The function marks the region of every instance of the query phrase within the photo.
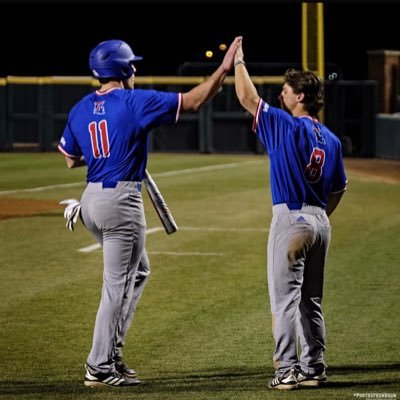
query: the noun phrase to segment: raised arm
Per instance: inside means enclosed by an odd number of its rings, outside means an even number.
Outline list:
[[[242,37],[236,37],[229,47],[221,64],[213,74],[205,81],[195,87],[188,92],[182,94],[182,111],[197,111],[207,102],[214,97],[218,90],[222,85],[226,76],[233,66],[233,61],[238,47]]]
[[[234,61],[235,75],[235,87],[237,96],[241,104],[248,112],[254,116],[257,110],[259,100],[259,96],[255,87],[248,73],[244,60],[244,55],[242,47],[242,40],[241,40],[238,47],[236,52]]]

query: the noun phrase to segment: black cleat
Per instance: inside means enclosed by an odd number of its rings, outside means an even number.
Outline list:
[[[321,373],[315,374],[307,374],[304,372],[300,370],[297,375],[297,379],[299,386],[306,387],[319,387],[325,384],[326,384],[327,379],[326,375],[325,370]]]
[[[126,377],[130,378],[134,378],[137,376],[137,372],[133,369],[129,367],[128,366],[123,360],[122,358],[116,358],[115,361],[115,367],[117,371],[118,372]]]
[[[140,384],[142,382],[138,379],[132,379],[122,375],[118,372],[113,372],[103,373],[97,372],[95,373],[90,371],[86,364],[85,366],[86,370],[84,381],[84,385],[88,387],[103,386],[111,386],[115,387],[128,386],[132,386]]]
[[[284,375],[279,377],[275,377],[270,383],[268,386],[269,388],[283,390],[292,390],[297,389],[298,385],[297,380],[295,374],[293,370],[290,371]]]

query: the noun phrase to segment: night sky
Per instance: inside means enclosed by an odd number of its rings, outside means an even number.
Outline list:
[[[138,75],[176,75],[179,65],[187,61],[207,62],[204,52],[211,49],[215,54],[212,61],[220,61],[223,53],[217,49],[221,42],[228,43],[237,35],[243,35],[246,62],[267,62],[295,64],[301,62],[301,3],[280,1],[263,4],[259,1],[245,1],[183,2],[151,1],[97,2],[85,0],[80,2],[56,3],[17,2],[0,4],[3,21],[0,27],[1,52],[0,65],[0,76],[15,75],[35,76],[54,75],[90,75],[87,63],[89,51],[99,42],[107,39],[118,38],[128,42],[135,53],[144,57],[143,61],[136,64]],[[392,2],[354,2],[338,3],[330,2],[325,5],[325,62],[342,69],[342,79],[367,79],[367,51],[379,49],[400,50],[400,5]],[[154,12],[162,19],[162,23],[155,23]],[[7,29],[4,19],[13,27]]]

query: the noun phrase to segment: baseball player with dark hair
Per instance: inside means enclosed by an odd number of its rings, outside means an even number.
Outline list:
[[[58,147],[59,151],[64,154],[67,166],[71,168],[87,165],[87,186],[80,201],[66,201],[67,206],[65,212],[68,227],[72,228],[80,211],[83,223],[94,235],[103,248],[104,265],[102,295],[95,323],[92,348],[87,360],[84,384],[88,386],[124,386],[140,384],[135,372],[126,365],[122,358],[122,347],[136,307],[150,272],[149,262],[145,249],[146,225],[141,193],[141,183],[145,173],[148,154],[148,132],[154,127],[177,122],[180,112],[196,111],[216,94],[233,65],[234,55],[240,41],[239,37],[234,39],[221,64],[209,78],[186,93],[171,93],[152,90],[133,90],[136,70],[133,63],[142,59],[135,55],[128,44],[120,40],[108,40],[97,45],[90,53],[89,64],[94,76],[102,83],[99,89],[80,100],[72,109]]]
[[[246,68],[241,42],[235,56],[235,85],[238,98],[243,107],[254,116],[253,129],[264,146],[270,158],[270,177],[273,207],[268,243],[268,283],[272,316],[272,327],[275,344],[274,361],[275,377],[268,386],[275,389],[294,389],[300,386],[318,387],[326,381],[324,356],[325,344],[325,325],[321,307],[324,270],[331,234],[331,228],[328,216],[334,211],[346,189],[346,178],[343,165],[340,141],[329,129],[317,120],[317,114],[323,105],[323,84],[316,74],[310,71],[288,70],[284,76],[284,84],[280,95],[281,109],[273,107],[259,97]],[[298,343],[299,339],[302,353],[298,354]]]

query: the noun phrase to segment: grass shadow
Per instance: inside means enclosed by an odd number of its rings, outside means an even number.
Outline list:
[[[134,393],[138,396],[170,394],[177,393],[189,393],[214,393],[218,399],[217,392],[239,392],[244,393],[254,391],[263,391],[267,389],[267,382],[272,376],[273,372],[272,368],[240,366],[225,368],[215,368],[199,370],[194,370],[182,373],[181,371],[171,371],[163,377],[144,379],[143,385],[127,388],[106,388],[114,393],[118,392],[122,395]],[[335,366],[329,367],[328,372],[329,380],[324,387],[317,389],[318,392],[327,389],[332,389],[380,386],[384,385],[392,387],[395,392],[398,387],[399,381],[392,373],[400,370],[400,364],[394,363],[392,364]],[[12,381],[2,381],[0,387],[0,397],[18,399],[24,395],[31,396],[36,395],[40,398],[58,398],[66,395],[84,399],[91,398],[101,392],[85,388],[82,381],[71,380],[54,382],[44,381],[32,381],[14,380]],[[389,372],[390,376],[386,375],[379,378],[378,374],[384,374]]]
[[[400,381],[400,374],[397,378],[393,376],[392,372],[400,372],[400,363],[386,363],[384,364],[358,365],[329,366],[327,369],[328,378],[329,380],[325,386],[331,388],[342,388],[360,386],[364,386],[399,385]],[[358,377],[354,381],[346,379],[347,377],[351,378],[353,376]],[[346,380],[340,380],[341,377],[345,378]],[[381,376],[383,374],[386,376]]]

